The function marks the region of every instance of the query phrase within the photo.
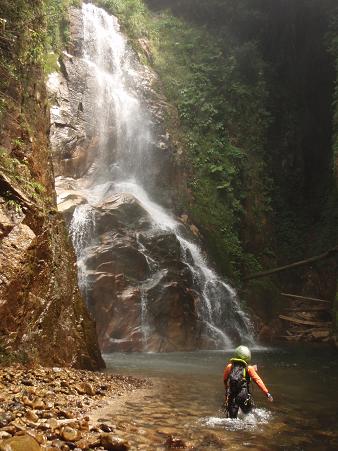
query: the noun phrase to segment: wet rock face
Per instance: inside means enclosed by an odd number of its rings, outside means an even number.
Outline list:
[[[197,294],[191,289],[192,281],[188,266],[181,261],[180,248],[177,238],[173,233],[154,230],[147,213],[133,196],[124,194],[115,194],[100,206],[91,208],[94,227],[95,244],[91,244],[83,249],[83,257],[80,263],[87,268],[86,295],[89,308],[96,319],[100,346],[103,352],[108,352],[120,350],[127,351],[147,349],[157,351],[167,351],[195,349],[199,345],[200,334],[196,312]]]
[[[80,9],[70,8],[70,27],[71,37],[69,45],[69,53],[64,52],[60,60],[60,72],[51,74],[48,81],[49,96],[52,104],[51,111],[51,117],[50,138],[52,143],[54,168],[55,176],[67,177],[79,180],[86,177],[95,170],[100,158],[100,147],[102,147],[102,135],[105,134],[104,143],[110,150],[109,158],[99,164],[105,164],[110,171],[116,162],[118,128],[114,117],[115,111],[110,112],[102,124],[102,118],[97,113],[97,90],[95,74],[95,69],[84,60],[83,37],[83,17]],[[153,197],[163,205],[171,206],[175,182],[178,177],[178,173],[175,169],[174,154],[176,150],[165,127],[165,119],[169,106],[164,99],[152,86],[158,82],[157,75],[148,68],[139,63],[136,55],[134,55],[135,63],[140,76],[141,82],[138,86],[133,85],[132,89],[141,99],[142,107],[150,114],[152,123],[151,164],[148,164],[146,154],[143,170],[143,187],[153,192]],[[119,175],[119,168],[116,166],[116,175]]]
[[[110,107],[103,124],[98,112],[93,64],[87,64],[83,59],[82,41],[83,37],[81,10],[71,10],[71,26],[72,36],[69,53],[63,55],[61,63],[61,73],[53,74],[49,81],[49,90],[52,103],[51,114],[51,138],[58,196],[58,207],[66,219],[77,252],[81,286],[89,308],[96,320],[100,347],[103,352],[140,350],[167,351],[196,349],[200,343],[200,326],[196,307],[199,301],[196,293],[192,288],[192,276],[187,264],[183,263],[179,243],[174,233],[157,230],[152,223],[150,216],[134,195],[124,193],[121,188],[117,194],[112,180],[119,179],[119,166],[116,155],[121,150],[117,144],[118,124],[113,116],[115,108]],[[148,162],[146,151],[142,162],[142,186],[164,205],[170,205],[173,176],[173,147],[164,126],[165,103],[152,87],[157,78],[150,70],[136,62],[142,82],[132,87],[137,93],[145,110],[150,114],[152,127],[151,158]],[[93,174],[97,174],[101,182],[100,189],[104,189],[101,202],[93,201],[91,190]],[[102,158],[102,146],[109,151]],[[103,168],[110,171],[107,178]]]

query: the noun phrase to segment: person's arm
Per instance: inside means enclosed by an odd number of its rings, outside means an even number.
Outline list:
[[[225,367],[224,372],[224,383],[225,387],[227,385],[227,381],[230,374],[232,368],[232,364],[230,363]]]
[[[271,403],[273,400],[273,399],[267,388],[262,380],[259,376],[254,367],[252,366],[248,366],[248,374],[261,390],[268,398]]]

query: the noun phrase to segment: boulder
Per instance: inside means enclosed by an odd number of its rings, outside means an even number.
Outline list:
[[[22,263],[27,259],[27,254],[36,236],[32,229],[25,224],[21,223],[14,225],[11,231],[7,230],[7,234],[1,242],[0,257],[0,266],[1,270],[0,279],[0,306],[6,297],[2,295],[2,289],[6,289],[15,278],[19,269],[22,267]]]
[[[100,325],[99,332],[99,341],[101,348],[104,352],[123,351],[142,351],[142,309],[141,305],[142,301],[140,289],[136,287],[134,288],[128,287],[117,295],[110,307],[105,313],[102,309],[98,299],[96,318]]]
[[[149,227],[151,220],[146,210],[141,205],[137,199],[132,195],[128,193],[118,193],[106,198],[104,202],[96,206],[95,215],[95,221],[97,225],[97,234],[101,235],[108,231],[112,231],[112,225],[115,229],[124,230],[136,229],[138,230]]]
[[[159,231],[155,231],[151,230],[146,233],[139,234],[139,240],[145,248],[150,256],[160,262],[177,261],[181,260],[181,250],[179,242],[176,236],[173,232]]]

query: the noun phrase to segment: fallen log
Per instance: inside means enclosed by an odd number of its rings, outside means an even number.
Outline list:
[[[242,279],[244,280],[248,280],[256,278],[264,277],[275,273],[287,270],[293,268],[310,264],[316,261],[331,257],[332,256],[336,253],[338,252],[338,244],[337,246],[329,250],[322,254],[303,260],[286,265],[281,267],[275,268],[271,270],[264,271],[247,276]]]
[[[279,318],[286,321],[297,324],[304,325],[314,326],[323,327],[329,327],[331,326],[331,322],[326,322],[320,321],[320,322],[305,320],[303,320],[296,318],[283,315],[279,315]]]
[[[285,293],[281,293],[280,292],[281,296],[288,297],[292,299],[302,300],[307,301],[313,301],[322,303],[331,304],[331,302],[329,301],[316,298],[300,296],[301,295],[296,295]]]
[[[316,306],[303,306],[286,308],[285,310],[289,311],[289,312],[293,311],[294,312],[305,312],[320,311],[324,311],[328,312],[330,311],[329,306],[325,305],[318,305]]]
[[[299,341],[303,336],[303,334],[299,335],[282,335],[278,336],[278,338],[283,339],[285,339],[289,341]]]

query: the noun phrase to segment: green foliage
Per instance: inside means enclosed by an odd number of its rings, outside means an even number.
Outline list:
[[[46,74],[48,74],[59,71],[58,60],[59,55],[58,54],[53,52],[54,51],[51,51],[46,54],[44,64],[44,70]]]
[[[68,40],[68,23],[67,14],[70,6],[80,6],[81,2],[80,1],[64,0],[44,0],[44,12],[46,20],[46,47],[48,51],[52,51],[59,54],[63,49]]]
[[[130,38],[138,38],[142,36],[148,36],[149,32],[151,32],[151,27],[148,16],[147,10],[142,0],[97,0],[95,3],[112,12],[117,15],[121,18],[123,24],[127,27],[129,34]]]
[[[338,162],[338,7],[335,11],[331,18],[331,23],[330,30],[327,37],[328,45],[328,49],[335,61],[336,77],[334,92],[333,106],[334,110],[333,121],[333,133],[334,137],[333,142],[334,157],[335,171],[336,181],[338,177],[338,170],[337,166]]]
[[[16,214],[21,215],[23,211],[21,205],[16,201],[12,199],[11,199],[6,202],[7,209],[14,211]]]
[[[38,202],[42,200],[41,196],[46,193],[46,188],[40,183],[34,180],[27,165],[23,163],[16,158],[11,156],[5,148],[0,147],[0,169],[4,171],[10,178],[14,184],[19,184],[21,189],[31,198]],[[9,192],[9,199],[7,203],[7,206],[18,213],[21,213],[21,206],[16,201],[12,199]],[[18,145],[22,146],[23,142],[19,139],[13,141]]]
[[[22,149],[23,148],[25,144],[22,140],[21,138],[16,138],[12,140],[12,145],[17,148],[20,149]]]
[[[25,364],[29,363],[30,360],[27,353],[26,352],[18,351],[13,351],[0,340],[0,366],[9,366],[14,364],[15,363]]]
[[[56,58],[52,53],[59,54],[67,42],[68,30],[68,24],[67,13],[70,6],[79,6],[81,2],[77,0],[36,0],[32,2],[28,0],[19,0],[14,2],[7,0],[3,0],[0,18],[6,20],[6,27],[0,32],[2,45],[0,45],[1,67],[3,73],[0,83],[0,88],[3,92],[12,80],[20,80],[26,67],[30,65],[39,65],[45,68],[47,73],[57,69]],[[0,103],[0,114],[6,108],[4,97]]]
[[[8,173],[12,174],[16,173],[19,167],[22,166],[21,162],[17,159],[11,156],[8,151],[4,147],[0,147],[0,168],[4,170]]]

